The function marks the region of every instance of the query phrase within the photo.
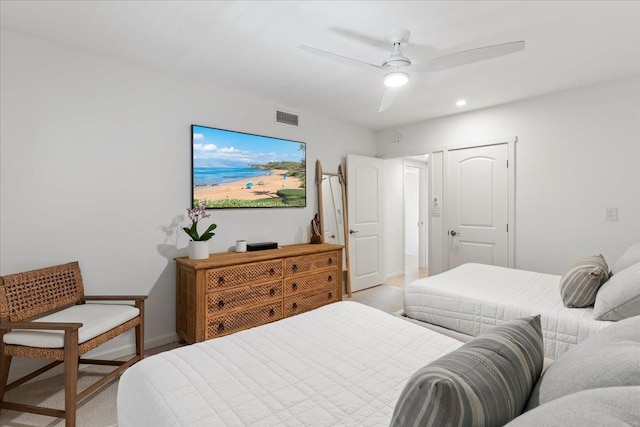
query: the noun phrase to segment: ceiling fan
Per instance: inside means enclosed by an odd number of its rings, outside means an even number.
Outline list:
[[[407,43],[411,33],[406,28],[387,33],[386,40],[393,45],[393,53],[379,65],[377,65],[329,52],[303,45],[297,46],[302,49],[315,54],[335,61],[359,67],[377,73],[385,73],[384,83],[387,87],[382,97],[379,108],[379,112],[385,111],[392,103],[397,93],[398,89],[409,81],[410,73],[417,72],[430,72],[444,70],[509,54],[524,50],[525,41],[518,41],[481,47],[434,58],[418,64],[412,64],[411,60],[403,55],[401,49],[402,45]]]

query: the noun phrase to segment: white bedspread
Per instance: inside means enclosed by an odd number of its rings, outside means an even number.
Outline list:
[[[404,311],[406,316],[474,336],[503,321],[537,314],[541,314],[543,334],[545,345],[545,356],[554,359],[611,322],[594,320],[593,308],[566,308],[562,302],[559,287],[560,276],[480,264],[469,263],[432,277],[420,279],[405,285],[404,300]]]
[[[338,302],[306,313],[228,336],[184,347],[150,357],[128,369],[120,379],[117,401],[119,427],[168,426],[241,426],[246,425],[269,426],[388,426],[396,402],[405,383],[418,368],[459,347],[462,343],[383,312],[354,302]]]

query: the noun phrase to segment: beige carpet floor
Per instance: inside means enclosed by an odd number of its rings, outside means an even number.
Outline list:
[[[81,402],[78,408],[76,421],[77,427],[104,427],[117,425],[116,404],[116,399],[118,380],[114,379],[107,385]],[[5,400],[60,409],[64,407],[64,377],[61,375],[23,385],[6,393]],[[57,418],[6,410],[2,410],[0,414],[0,426],[8,427],[65,426],[64,420]],[[87,366],[79,370],[78,390],[83,390],[99,379],[103,373],[109,372],[114,367],[98,366]],[[175,348],[180,345],[176,343],[155,348],[145,352],[146,356]]]
[[[77,412],[77,427],[107,427],[117,425],[116,400],[118,380],[113,381],[80,403]],[[24,385],[6,393],[5,397],[7,401],[11,401],[28,404],[45,406],[62,409],[64,400],[64,377],[60,375],[54,377]],[[353,300],[372,306],[390,313],[394,313],[402,308],[402,288],[403,280],[396,280],[394,286],[384,285],[353,293]],[[0,412],[0,426],[9,427],[64,426],[64,420],[56,418],[5,410]],[[86,388],[98,379],[100,373],[108,372],[111,368],[100,366],[90,366],[79,370],[79,390]],[[175,348],[180,345],[176,343],[148,350],[145,354],[150,355]],[[349,299],[345,296],[344,301]]]

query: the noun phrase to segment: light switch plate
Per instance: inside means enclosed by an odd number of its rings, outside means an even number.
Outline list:
[[[617,221],[617,208],[613,207],[615,208],[606,208],[605,211],[605,219],[608,221]]]

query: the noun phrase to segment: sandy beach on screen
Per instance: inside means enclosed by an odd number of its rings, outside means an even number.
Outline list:
[[[277,191],[283,189],[299,189],[302,182],[298,177],[291,177],[283,178],[283,174],[287,173],[287,170],[281,170],[270,170],[271,174],[213,186],[199,186],[194,189],[194,199],[200,200],[205,199],[213,200],[228,199],[251,200],[270,198],[277,198]],[[250,189],[245,187],[248,182],[255,184]]]

